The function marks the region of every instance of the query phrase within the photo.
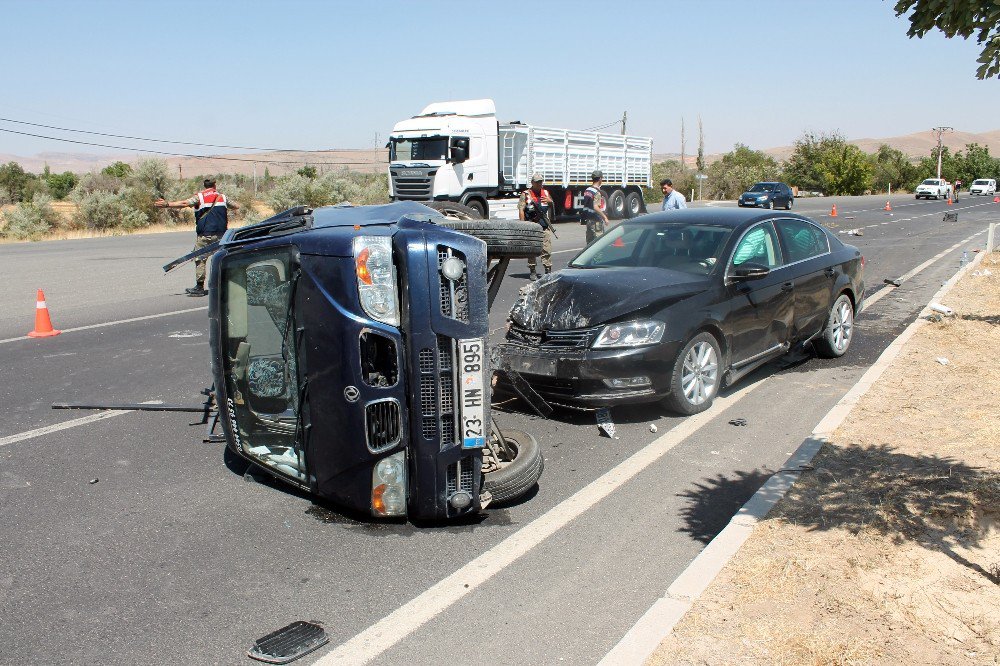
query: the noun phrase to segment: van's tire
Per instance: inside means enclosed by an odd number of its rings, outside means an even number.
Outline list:
[[[622,219],[625,215],[626,208],[625,203],[625,193],[620,189],[616,189],[611,192],[607,199],[606,213],[610,219]]]
[[[630,192],[626,197],[624,202],[625,216],[628,218],[633,218],[642,214],[643,205],[642,196],[639,192]]]
[[[544,233],[540,226],[533,222],[516,221],[495,219],[485,220],[470,219],[466,220],[447,219],[437,222],[438,225],[462,232],[485,241],[487,245],[487,253],[490,258],[535,258],[542,253]]]
[[[444,214],[445,216],[460,220],[473,220],[482,219],[483,216],[478,209],[467,205],[449,201],[432,201],[428,202],[421,202],[425,205]]]
[[[516,450],[515,459],[504,467],[484,475],[483,488],[492,494],[492,505],[499,505],[522,497],[536,485],[544,469],[544,461],[538,441],[530,434],[517,430],[504,430],[503,433],[508,445]]]

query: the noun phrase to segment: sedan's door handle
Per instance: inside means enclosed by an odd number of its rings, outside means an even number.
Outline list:
[[[793,283],[791,282],[786,282],[781,285],[781,291],[784,292],[789,292],[793,291],[794,287]]]

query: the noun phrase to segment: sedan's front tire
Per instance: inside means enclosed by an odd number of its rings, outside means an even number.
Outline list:
[[[709,408],[718,392],[721,380],[720,362],[721,356],[719,345],[715,337],[709,333],[702,332],[692,338],[682,349],[675,360],[672,373],[670,394],[666,397],[666,404],[671,410],[684,415],[690,415],[702,412]]]
[[[832,307],[822,334],[814,342],[814,346],[819,356],[826,358],[837,358],[843,356],[849,348],[853,338],[854,318],[854,307],[846,294],[841,294],[834,303]]]

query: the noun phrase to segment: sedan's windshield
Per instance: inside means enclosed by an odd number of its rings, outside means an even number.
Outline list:
[[[427,138],[395,138],[391,140],[390,149],[390,161],[400,160],[404,161],[421,160],[446,160],[449,140],[445,137],[429,137]]]
[[[925,179],[922,183],[922,184],[927,185],[938,185],[940,181],[936,179]]]
[[[731,232],[729,227],[701,224],[670,223],[660,224],[624,223],[615,227],[597,240],[569,264],[571,268],[628,267],[648,267],[668,269],[696,275],[707,275],[712,272]]]
[[[748,192],[771,192],[775,190],[775,185],[768,183],[758,183],[751,188]]]

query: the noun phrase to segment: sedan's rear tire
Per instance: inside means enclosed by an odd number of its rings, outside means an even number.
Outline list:
[[[814,342],[814,347],[820,357],[827,358],[837,358],[843,356],[849,348],[853,338],[854,318],[854,310],[851,301],[846,294],[841,294],[833,304],[822,333]]]
[[[691,415],[704,411],[709,408],[718,392],[722,378],[720,362],[721,356],[719,345],[715,337],[711,333],[703,332],[692,337],[680,352],[674,362],[671,380],[671,391],[666,400],[666,404],[671,410],[683,415]]]

